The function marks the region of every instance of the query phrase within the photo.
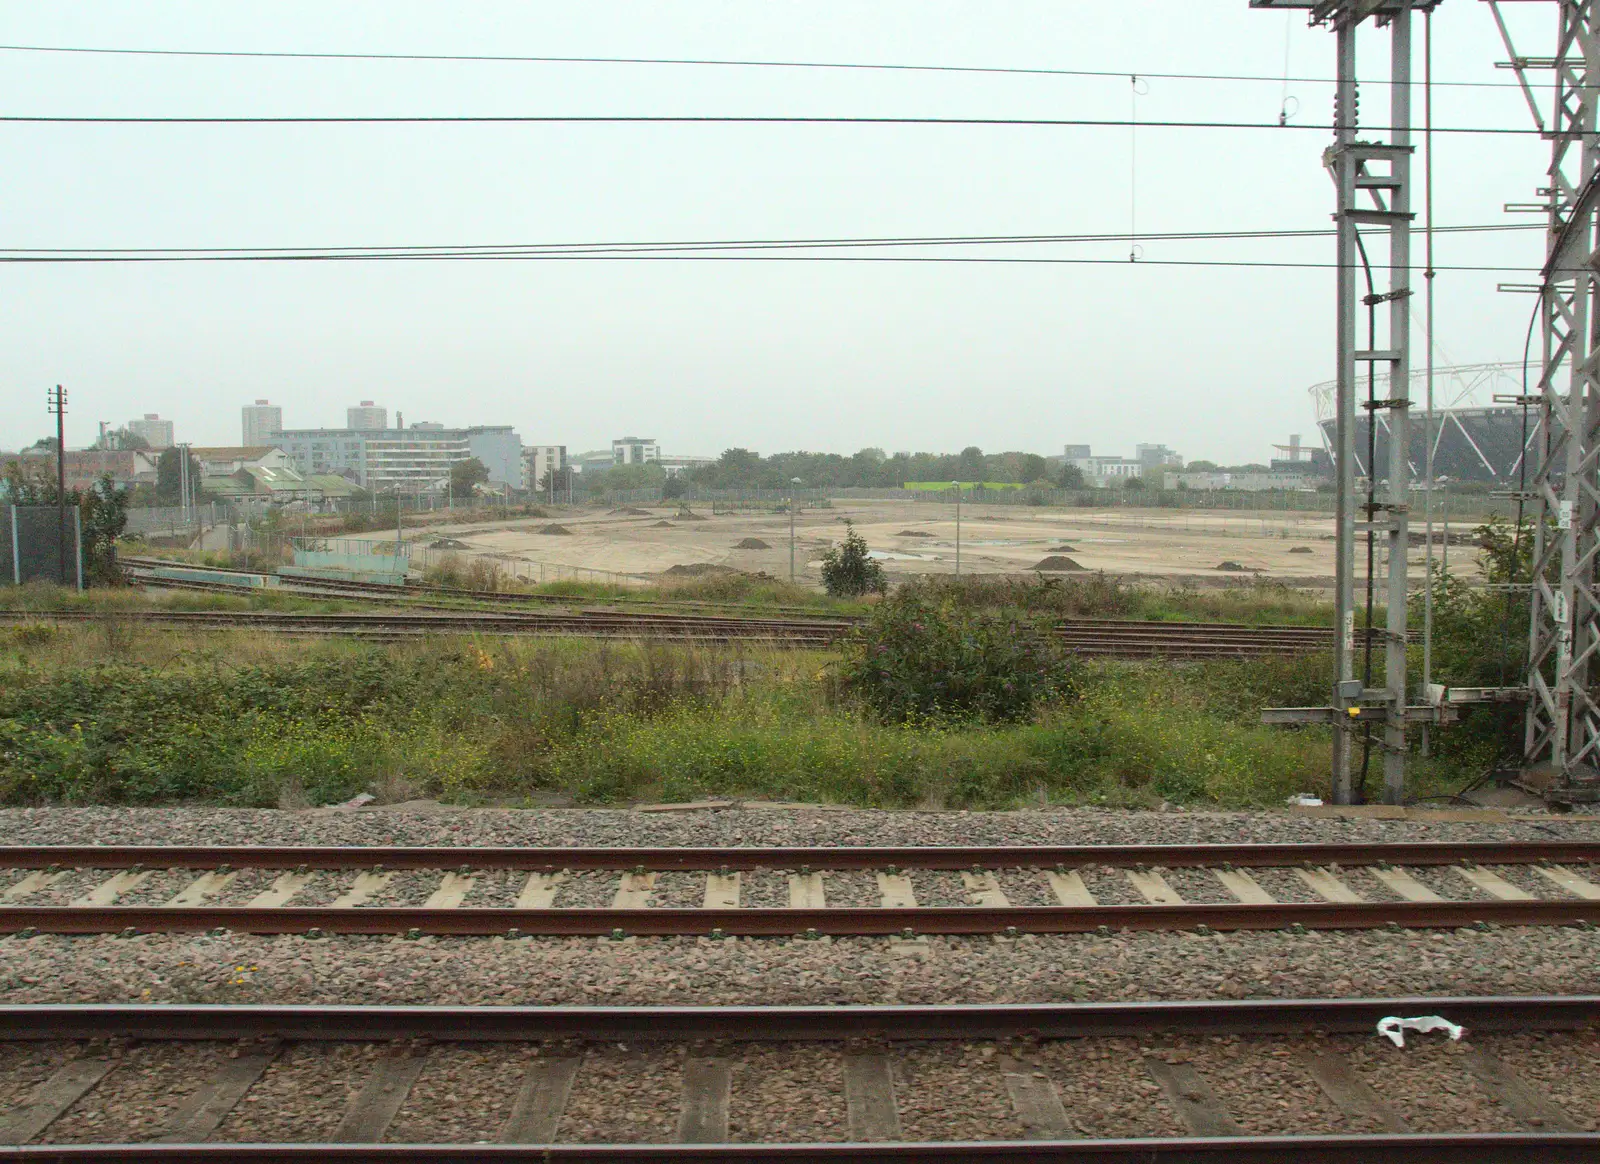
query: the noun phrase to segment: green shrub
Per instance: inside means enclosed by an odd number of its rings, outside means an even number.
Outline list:
[[[825,590],[832,597],[857,597],[872,593],[881,594],[887,592],[887,580],[882,564],[870,557],[866,540],[855,531],[852,523],[846,521],[846,535],[841,546],[830,548],[824,555],[821,569]]]
[[[931,602],[909,587],[884,600],[849,644],[841,673],[844,688],[889,722],[918,722],[943,718],[1003,722],[1027,719],[1039,702],[1073,693],[1074,668],[1069,656],[1047,627],[1016,613],[973,609]]]

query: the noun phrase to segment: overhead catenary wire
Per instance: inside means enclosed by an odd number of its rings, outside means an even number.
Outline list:
[[[815,70],[913,72],[1095,78],[1121,78],[1129,75],[1129,70],[1093,70],[1015,66],[949,65],[932,64],[785,60],[751,58],[635,57],[533,55],[176,49],[0,44],[0,52],[72,55],[279,60],[468,63],[507,63],[710,67]],[[1335,77],[1289,76],[1286,68],[1283,77],[1237,73],[1139,72],[1140,77],[1159,80],[1325,84],[1337,84]],[[1516,82],[1464,81],[1435,81],[1435,85],[1468,88],[1517,88]]]
[[[0,114],[0,124],[147,125],[276,125],[583,124],[637,124],[692,125],[698,124],[915,126],[1079,128],[1127,128],[1134,123],[1127,118],[1057,118],[849,115],[602,114],[396,114],[202,115]],[[1333,124],[1190,119],[1140,120],[1142,128],[1174,129],[1334,131]],[[1435,133],[1502,136],[1539,136],[1538,128],[1456,126],[1434,128]],[[1370,126],[1372,132],[1387,132],[1389,127]]]
[[[502,261],[547,262],[714,262],[935,264],[1054,266],[1129,265],[1127,259],[994,256],[819,255],[763,254],[645,254],[500,252],[375,254],[184,254],[180,255],[76,254],[0,254],[0,263],[44,265],[173,263]],[[1139,266],[1305,270],[1338,270],[1338,263],[1280,261],[1139,259]],[[1532,265],[1461,265],[1435,267],[1436,271],[1526,274],[1538,272]]]
[[[0,247],[0,252],[19,254],[136,254],[326,252],[428,252],[597,250],[803,249],[848,247],[1111,243],[1134,241],[1217,241],[1333,237],[1336,232],[1330,228],[1146,232],[1135,235],[1122,232],[1063,234],[961,235],[670,240],[631,240],[607,242],[572,242],[324,246],[136,247]],[[1436,233],[1493,233],[1547,229],[1543,223],[1492,223],[1435,227]]]

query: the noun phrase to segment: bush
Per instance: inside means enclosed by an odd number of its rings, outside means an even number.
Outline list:
[[[841,672],[845,690],[855,695],[883,719],[893,722],[916,722],[934,719],[974,719],[989,722],[1027,719],[1039,702],[1074,693],[1074,668],[1069,655],[1045,626],[1018,614],[959,607],[952,603],[933,603],[909,587],[882,602],[851,643]]]
[[[854,530],[853,524],[847,521],[845,538],[842,546],[829,549],[823,557],[822,572],[825,589],[831,597],[856,597],[871,593],[886,593],[887,579],[881,564],[868,556],[868,548],[865,539]]]

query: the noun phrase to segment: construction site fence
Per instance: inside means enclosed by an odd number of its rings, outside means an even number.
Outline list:
[[[1261,491],[1225,490],[1131,490],[1120,488],[1055,489],[1029,488],[968,488],[961,489],[962,505],[984,506],[1140,510],[1219,511],[1274,514],[1289,513],[1333,515],[1337,503],[1334,493],[1291,490]],[[606,492],[605,503],[659,506],[708,504],[718,511],[745,509],[781,511],[787,508],[792,495],[802,509],[844,500],[880,500],[947,506],[953,506],[957,491],[851,487],[789,490],[777,489],[714,489],[687,487],[679,498],[663,499],[660,488]],[[1436,521],[1480,524],[1492,517],[1515,519],[1515,502],[1509,498],[1435,490],[1433,504]],[[1423,524],[1424,491],[1415,490],[1410,518],[1419,528]]]

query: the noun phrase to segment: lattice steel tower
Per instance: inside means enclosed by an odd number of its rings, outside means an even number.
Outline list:
[[[1541,59],[1518,54],[1497,3],[1490,5],[1535,122],[1552,149],[1548,180],[1537,194],[1549,225],[1546,257],[1538,286],[1539,378],[1525,406],[1538,407],[1540,439],[1530,454],[1532,473],[1524,496],[1532,521],[1531,609],[1527,681],[1529,688],[1524,760],[1530,783],[1551,798],[1570,802],[1600,800],[1600,711],[1592,678],[1600,643],[1600,604],[1596,568],[1600,550],[1600,391],[1600,314],[1597,310],[1597,206],[1600,202],[1595,84],[1600,84],[1600,38],[1597,34],[1595,0],[1554,0],[1558,15],[1555,53]],[[1543,111],[1530,73],[1552,73],[1548,112]]]

